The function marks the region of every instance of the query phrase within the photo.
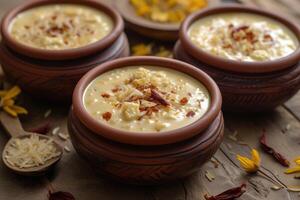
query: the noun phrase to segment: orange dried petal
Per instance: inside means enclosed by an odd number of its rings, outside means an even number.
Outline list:
[[[17,86],[12,87],[9,91],[8,89],[8,91],[3,98],[3,100],[5,100],[13,98],[17,96],[21,93],[21,89]]]
[[[8,106],[4,106],[3,109],[5,112],[14,117],[17,117],[18,114]]]
[[[12,106],[11,107],[12,111],[13,110],[18,114],[28,114],[28,111],[24,108],[20,106],[14,105]]]

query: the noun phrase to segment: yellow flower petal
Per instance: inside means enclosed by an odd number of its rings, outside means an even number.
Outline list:
[[[145,2],[141,0],[131,0],[131,4],[136,7],[138,8],[140,6],[147,5],[146,2]]]
[[[0,97],[4,97],[7,93],[7,91],[5,90],[0,90]]]
[[[143,6],[139,6],[137,9],[137,14],[141,16],[143,16],[149,14],[151,12],[151,8],[147,5],[141,5]]]
[[[295,159],[295,163],[298,165],[300,165],[300,157],[299,157]]]
[[[245,171],[249,173],[254,173],[258,171],[260,166],[260,162],[261,162],[260,156],[257,150],[253,149],[252,148],[251,155],[251,159],[248,158],[243,156],[237,155],[237,159],[239,160],[240,164]]]
[[[11,105],[11,109],[13,110],[18,114],[28,114],[28,111],[24,108],[20,106],[13,105],[12,107]]]
[[[155,56],[162,57],[172,57],[172,52],[166,49],[165,47],[161,46],[159,50],[160,51],[156,53]]]
[[[132,49],[133,55],[136,56],[151,55],[152,51],[152,44],[147,45],[143,44],[139,44],[132,47]]]
[[[253,162],[256,164],[254,165],[260,166],[260,162],[261,162],[260,156],[257,150],[253,149],[252,149],[251,153]]]
[[[3,98],[3,100],[5,100],[13,98],[17,96],[21,93],[21,89],[17,86],[15,86],[11,88],[6,94]]]
[[[252,168],[254,165],[253,161],[246,157],[245,157],[238,155],[237,158],[240,162],[241,166],[245,168]]]
[[[287,174],[297,173],[300,172],[300,166],[294,168],[290,168],[285,171],[286,175]]]
[[[132,0],[130,1],[133,6],[134,7],[137,14],[153,21],[164,22],[172,22],[176,23],[180,22],[190,13],[200,9],[207,6],[207,0]]]
[[[155,5],[158,5],[160,1],[161,0],[152,0],[151,3]],[[142,0],[138,0],[140,1]]]
[[[3,110],[9,114],[10,115],[14,117],[17,117],[18,114],[8,106],[4,106],[3,109]]]
[[[3,106],[10,106],[14,105],[15,101],[11,99],[6,99],[8,100],[3,100],[2,105]]]
[[[258,166],[254,163],[255,162],[249,159],[249,158],[238,155],[237,154],[237,158],[239,161],[241,166],[246,172],[251,173],[257,172],[258,168]]]
[[[178,0],[166,0],[166,4],[171,7],[172,6],[174,6],[178,4],[179,3]]]

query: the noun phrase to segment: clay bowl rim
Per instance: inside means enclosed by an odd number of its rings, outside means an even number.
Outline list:
[[[15,51],[23,55],[33,58],[51,60],[59,60],[74,59],[86,56],[100,51],[104,49],[115,41],[123,31],[124,27],[124,23],[122,18],[120,14],[114,9],[107,5],[98,1],[94,0],[87,0],[83,1],[79,0],[40,0],[38,1],[34,0],[30,0],[29,2],[23,3],[7,12],[7,14],[3,18],[1,22],[1,29],[2,39],[6,45]],[[108,35],[101,39],[95,42],[82,47],[60,50],[49,50],[40,48],[32,47],[28,45],[23,44],[17,41],[10,35],[9,31],[9,27],[12,20],[20,13],[26,10],[36,7],[46,5],[53,5],[56,4],[69,4],[82,5],[98,9],[110,16],[114,23],[114,28]]]
[[[188,50],[190,55],[191,55],[198,60],[217,68],[224,70],[236,72],[241,73],[265,73],[283,70],[287,68],[291,67],[295,64],[300,61],[300,28],[294,21],[268,11],[257,8],[232,4],[230,5],[218,6],[213,8],[209,8],[192,14],[185,19],[181,26],[179,36],[184,49]],[[294,33],[298,40],[298,48],[292,53],[284,57],[269,61],[255,62],[240,61],[232,60],[216,56],[202,50],[194,45],[188,36],[188,30],[189,28],[195,20],[211,15],[223,13],[227,13],[232,12],[249,13],[261,15],[275,20],[283,24],[288,28]]]
[[[221,110],[222,99],[220,91],[216,83],[204,72],[189,64],[179,61],[173,59],[153,57],[151,56],[140,56],[138,57],[127,57],[107,62],[96,67],[83,76],[77,84],[73,93],[73,112],[86,127],[96,134],[117,142],[136,145],[161,145],[174,143],[188,139],[204,131],[215,119]],[[92,117],[86,110],[83,103],[83,95],[86,88],[96,77],[105,72],[116,68],[120,68],[128,66],[140,66],[138,65],[155,66],[160,66],[176,70],[191,76],[203,83],[209,91],[211,99],[211,104],[206,114],[195,122],[185,127],[169,131],[158,133],[151,132],[147,133],[123,131],[111,127],[100,122]]]
[[[175,32],[179,31],[181,23],[163,23],[152,21],[141,16],[137,15],[133,7],[130,3],[129,0],[123,0],[117,3],[115,2],[114,4],[121,14],[125,21],[129,23],[145,29],[155,30],[158,31]],[[208,7],[214,6],[221,2],[219,1],[221,0],[209,0],[208,3]]]

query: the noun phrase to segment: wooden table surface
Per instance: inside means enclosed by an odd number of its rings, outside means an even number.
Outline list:
[[[276,191],[271,188],[274,184],[260,175],[247,175],[240,169],[235,154],[249,155],[249,148],[256,148],[261,152],[262,160],[262,165],[271,172],[266,171],[271,177],[275,176],[287,185],[300,188],[300,180],[296,180],[293,175],[286,175],[282,172],[286,169],[274,161],[272,157],[262,152],[259,146],[258,140],[263,130],[266,130],[266,135],[270,144],[284,154],[291,162],[295,157],[300,156],[300,91],[296,96],[283,105],[273,111],[268,113],[251,115],[247,114],[241,115],[225,113],[225,139],[220,149],[215,155],[212,160],[218,163],[217,169],[213,162],[208,162],[203,166],[202,170],[186,179],[172,182],[164,185],[147,187],[125,185],[112,182],[96,176],[86,163],[81,160],[72,147],[71,143],[68,141],[64,144],[70,147],[71,152],[65,153],[62,160],[54,171],[43,177],[33,178],[17,176],[11,173],[4,168],[3,163],[0,163],[0,200],[46,200],[49,187],[51,187],[58,191],[65,191],[70,192],[79,200],[199,200],[203,200],[203,194],[217,194],[232,187],[240,185],[242,183],[247,182],[247,193],[240,198],[242,200],[296,200],[300,199],[300,192],[289,192],[284,189]],[[21,119],[25,128],[34,127],[47,121],[51,120],[53,128],[59,126],[63,132],[67,133],[66,124],[66,118],[68,111],[68,106],[60,106],[48,104],[32,99],[26,95],[22,95],[22,99],[31,114]],[[0,0],[0,17],[9,8],[23,1],[21,0],[9,0],[11,1]],[[8,139],[4,131],[0,128],[0,148],[1,152]],[[209,181],[205,176],[206,172],[211,174],[216,177],[213,181]],[[50,116],[45,119],[44,114],[49,108],[52,111]],[[231,136],[236,136],[237,141],[233,140]]]

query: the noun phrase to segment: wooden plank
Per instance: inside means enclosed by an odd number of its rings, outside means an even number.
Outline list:
[[[266,129],[266,135],[269,142],[273,147],[284,154],[291,162],[295,157],[299,156],[300,148],[300,136],[298,131],[300,127],[299,121],[285,109],[279,106],[274,112],[261,115],[249,116],[242,116],[225,115],[226,119],[226,135],[230,134],[229,132],[237,131],[239,140],[248,144],[248,146],[238,144],[226,138],[222,146],[223,152],[233,161],[237,164],[235,157],[236,153],[244,155],[249,155],[249,147],[256,148],[261,151],[258,140],[262,133],[262,129]],[[292,175],[286,175],[282,172],[286,169],[279,164],[271,157],[265,153],[261,153],[262,157],[262,164],[271,171],[287,185],[293,186],[297,185],[299,188],[299,181],[295,180]],[[270,188],[271,184],[263,183],[269,190],[269,195],[276,196],[278,191],[272,191]],[[288,124],[290,125],[290,129],[283,132],[283,128]],[[290,199],[296,198],[297,194],[290,193]]]
[[[300,122],[300,92],[298,92],[295,96],[285,103],[284,107],[291,112]]]
[[[221,150],[216,153],[215,158],[221,163],[217,169],[210,163],[206,163],[202,170],[197,174],[188,179],[184,182],[187,189],[188,199],[200,199],[207,191],[214,194],[221,192],[226,188],[236,186],[244,182],[248,182],[248,191],[241,199],[249,200],[260,199],[281,199],[298,199],[298,193],[290,193],[285,190],[275,191],[270,188],[275,184],[262,177],[254,175],[250,176],[246,174],[238,167],[239,165],[236,159],[236,154],[249,155],[250,147],[256,148],[261,152],[262,160],[262,165],[268,169],[287,185],[299,187],[299,181],[295,180],[292,175],[285,175],[283,172],[285,168],[280,165],[271,157],[263,152],[259,147],[259,138],[262,132],[262,129],[266,129],[268,141],[273,146],[284,154],[289,160],[293,160],[297,156],[299,156],[300,148],[300,136],[298,132],[300,125],[298,121],[288,111],[280,107],[273,112],[262,115],[245,116],[229,114],[225,113],[226,124],[225,139],[221,147]],[[209,171],[216,177],[214,181],[210,182],[202,176],[205,171]],[[228,139],[236,130],[238,134],[238,142]],[[283,133],[280,129],[289,123],[291,128]],[[245,143],[248,145],[242,144],[238,143]]]
[[[249,6],[254,6],[268,10],[276,13],[280,13],[293,20],[297,23],[299,24],[300,23],[299,20],[300,19],[299,8],[294,6],[299,5],[299,3],[294,1],[295,0],[276,0],[278,1],[270,0],[238,0],[239,2]]]
[[[262,116],[243,117],[232,115],[226,115],[226,138],[222,148],[215,156],[222,164],[216,170],[211,162],[206,163],[202,170],[198,173],[185,180],[169,184],[162,187],[139,187],[122,185],[104,180],[102,178],[96,177],[86,164],[76,154],[72,148],[72,153],[67,153],[55,172],[48,177],[55,189],[68,191],[73,193],[79,199],[84,199],[88,196],[91,200],[100,198],[109,199],[119,199],[121,195],[125,199],[165,199],[170,196],[180,199],[202,199],[202,196],[206,193],[216,194],[230,187],[235,186],[248,179],[256,186],[255,190],[252,185],[248,193],[243,199],[255,199],[258,195],[260,199],[281,199],[274,196],[279,196],[283,199],[290,199],[289,194],[284,191],[271,191],[270,188],[273,184],[260,178],[252,177],[248,177],[230,161],[231,160],[236,164],[235,156],[236,152],[244,155],[249,153],[249,147],[232,142],[228,137],[234,130],[238,131],[238,137],[240,141],[246,141],[251,147],[257,147],[260,134],[262,129],[266,128],[270,143],[278,147],[278,149],[285,149],[286,156],[290,159],[294,158],[300,150],[298,142],[300,141],[297,131],[300,127],[299,123],[284,108],[278,108],[275,112]],[[282,173],[283,168],[275,162],[268,155],[262,154],[264,165],[273,171],[277,173],[282,180],[292,185],[298,183],[291,176],[287,176]],[[15,188],[13,194],[19,193],[23,188],[18,188],[19,180],[11,179],[12,175],[0,168],[1,180],[1,186],[4,182],[11,188]],[[24,122],[26,127],[30,127],[30,121],[34,119],[42,121],[44,111],[46,107],[36,109],[37,116]],[[39,192],[30,189],[33,194],[37,194],[39,198],[46,195],[47,188],[44,184],[44,188],[39,188]],[[52,118],[58,118],[62,113],[61,108],[52,107]],[[213,182],[209,182],[204,175],[206,170],[217,176]],[[291,123],[291,129],[284,133],[281,132],[281,127],[285,127],[286,123]],[[12,194],[8,190],[2,190],[2,186],[0,190],[1,198]],[[26,184],[32,185],[37,184],[35,180]],[[1,139],[2,143],[6,139],[2,134]],[[65,121],[62,127],[65,130]],[[26,102],[30,102],[27,98]],[[33,108],[29,108],[33,112]]]
[[[269,188],[274,184],[259,176],[250,176],[245,174],[239,167],[235,157],[237,153],[244,155],[249,155],[249,146],[256,148],[261,151],[258,144],[258,140],[263,129],[266,129],[268,139],[270,144],[280,151],[290,160],[300,155],[300,122],[295,118],[300,116],[300,92],[299,94],[286,103],[284,107],[277,108],[274,112],[257,115],[237,115],[225,113],[225,139],[219,151],[215,154],[214,159],[219,163],[216,169],[215,164],[211,162],[207,162],[199,172],[186,179],[177,181],[160,186],[142,187],[126,185],[108,181],[96,176],[86,163],[76,154],[69,141],[65,142],[71,149],[71,153],[66,153],[56,170],[45,177],[32,179],[13,175],[3,168],[3,164],[0,165],[0,199],[6,199],[13,200],[17,199],[30,200],[46,200],[48,187],[51,185],[54,189],[67,191],[72,193],[78,200],[96,200],[100,199],[111,200],[149,200],[163,200],[167,199],[178,200],[204,200],[203,195],[207,193],[212,194],[217,194],[229,188],[234,187],[244,182],[249,182],[247,192],[240,200],[265,200],[269,199],[276,200],[295,200],[299,199],[298,193],[290,193],[285,190],[274,191]],[[44,113],[51,108],[51,114],[49,118],[52,124],[53,128],[59,126],[62,132],[67,132],[66,125],[66,118],[68,111],[67,107],[48,104],[35,100],[23,95],[22,100],[30,111],[30,115],[22,118],[22,122],[27,129],[49,120],[44,118]],[[295,180],[292,175],[285,175],[283,172],[285,168],[281,166],[265,153],[261,153],[263,165],[269,169],[287,185],[299,185],[299,181]],[[22,0],[13,0],[0,7],[0,15],[9,7],[14,4],[18,4]],[[247,142],[247,145],[243,145],[229,139],[229,136],[237,130],[239,142]],[[0,151],[8,139],[5,135],[3,130],[0,130]],[[215,180],[210,182],[205,176],[206,171],[215,176]]]

